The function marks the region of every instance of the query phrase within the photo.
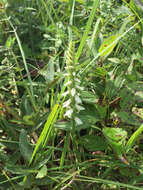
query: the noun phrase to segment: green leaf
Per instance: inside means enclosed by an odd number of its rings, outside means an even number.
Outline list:
[[[139,137],[139,136],[143,131],[143,125],[141,125],[133,134],[128,141],[126,147],[126,152],[128,152],[132,147],[135,143],[135,142]]]
[[[21,107],[22,115],[25,116],[23,115],[28,115],[32,114],[33,110],[29,99],[26,95],[23,95],[21,101],[22,99],[21,103]]]
[[[108,107],[106,106],[102,106],[98,104],[96,104],[96,109],[97,109],[101,119],[104,119],[106,116]]]
[[[23,118],[23,119],[26,124],[27,125],[34,126],[35,124],[33,120],[34,120],[33,115],[35,114],[31,114],[29,115],[25,115]]]
[[[81,94],[82,100],[87,103],[90,104],[94,104],[98,102],[98,98],[96,94],[97,93],[93,93],[88,91],[82,91]]]
[[[131,113],[126,112],[128,111],[124,112],[126,111],[121,111],[117,113],[117,115],[121,120],[123,122],[127,124],[136,125],[134,126],[140,125],[142,121],[139,120],[139,116],[138,118],[135,114]]]
[[[103,57],[107,57],[113,50],[117,44],[118,40],[117,42],[117,38],[120,36],[118,34],[114,34],[116,35],[111,36],[104,40],[99,49],[99,53],[101,53],[100,56]]]
[[[92,10],[90,14],[89,18],[87,22],[83,36],[80,42],[80,44],[78,48],[77,52],[75,56],[75,62],[79,62],[78,61],[83,49],[86,42],[91,28],[95,15],[96,11],[100,1],[99,0],[95,0],[97,1],[94,1],[92,8]]]
[[[42,178],[46,176],[47,174],[47,168],[45,164],[40,170],[37,175],[36,178]]]
[[[107,148],[107,144],[102,137],[95,135],[84,135],[86,136],[82,136],[79,141],[79,143],[83,145],[88,151],[102,151],[106,149]]]
[[[9,49],[12,47],[15,41],[15,37],[13,38],[10,36],[9,36],[6,42],[6,47]]]
[[[35,187],[31,190],[40,190],[40,188],[36,187]]]
[[[32,173],[37,173],[37,170],[35,169],[31,169],[28,167],[23,167],[19,165],[7,164],[5,168],[5,170],[11,172],[13,174],[17,174],[28,175]]]
[[[15,152],[9,157],[9,158],[7,162],[7,164],[15,165],[21,157],[21,155],[19,151]]]
[[[19,150],[19,142],[6,140],[0,139],[0,145],[2,145],[10,149],[15,150]]]
[[[124,130],[120,128],[114,128],[105,127],[102,131],[107,141],[116,154],[121,158],[122,156],[125,152],[125,145],[127,134],[128,133]]]
[[[19,145],[20,151],[22,155],[26,161],[30,161],[32,154],[33,150],[31,145],[29,143],[27,139],[27,134],[25,130],[23,129],[22,128],[20,135],[19,141]]]
[[[108,72],[104,69],[106,68],[100,67],[96,67],[95,72],[96,72],[96,76],[104,77],[107,76]]]
[[[120,171],[121,175],[128,177],[131,176],[129,177],[135,178],[138,174],[139,171],[137,169],[133,168],[129,168],[125,167],[127,168],[120,168]]]
[[[6,162],[7,161],[9,157],[0,150],[0,162]]]

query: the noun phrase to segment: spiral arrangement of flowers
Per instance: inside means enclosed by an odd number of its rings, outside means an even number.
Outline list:
[[[67,91],[63,94],[64,98],[66,95],[66,100],[63,104],[64,109],[65,107],[65,112],[64,117],[66,117],[74,120],[76,125],[81,125],[82,123],[81,119],[77,116],[80,111],[85,109],[84,108],[82,105],[82,101],[80,97],[80,93],[83,89],[84,88],[80,86],[80,81],[77,75],[76,67],[77,65],[75,62],[74,51],[75,53],[75,47],[73,42],[71,41],[68,48],[66,58],[66,68],[65,66],[66,73],[65,75],[68,79],[67,83],[65,84],[67,88]]]

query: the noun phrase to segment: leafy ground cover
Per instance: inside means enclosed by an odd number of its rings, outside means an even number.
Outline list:
[[[94,190],[133,189],[143,190],[143,143],[142,139],[143,123],[143,28],[143,0],[118,1],[112,0],[48,0],[0,0],[0,116],[0,190],[69,190],[90,189]]]

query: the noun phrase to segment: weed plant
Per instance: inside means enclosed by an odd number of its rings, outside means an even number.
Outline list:
[[[0,190],[7,190],[80,190],[90,189],[94,190],[133,189],[143,190],[142,178],[143,174],[143,146],[142,142],[143,120],[143,47],[143,19],[142,0],[119,1],[111,0],[44,0],[0,0],[0,116]]]

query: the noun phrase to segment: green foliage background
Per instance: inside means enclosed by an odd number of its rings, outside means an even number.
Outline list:
[[[83,189],[143,189],[142,183],[143,167],[142,140],[143,118],[143,22],[142,1],[136,0],[126,1],[104,0],[100,1],[86,0],[27,0],[0,0],[0,122],[0,190],[42,190],[71,189],[76,190]],[[72,77],[80,80],[80,85],[84,87],[78,94],[82,101],[83,110],[73,114],[71,118],[65,117],[65,111],[64,103],[68,98],[62,95],[66,92],[69,78],[65,76],[67,63],[75,65],[71,72]],[[78,127],[75,123],[75,115],[82,123]],[[70,48],[71,41],[76,47]],[[73,96],[69,95],[69,99]]]

